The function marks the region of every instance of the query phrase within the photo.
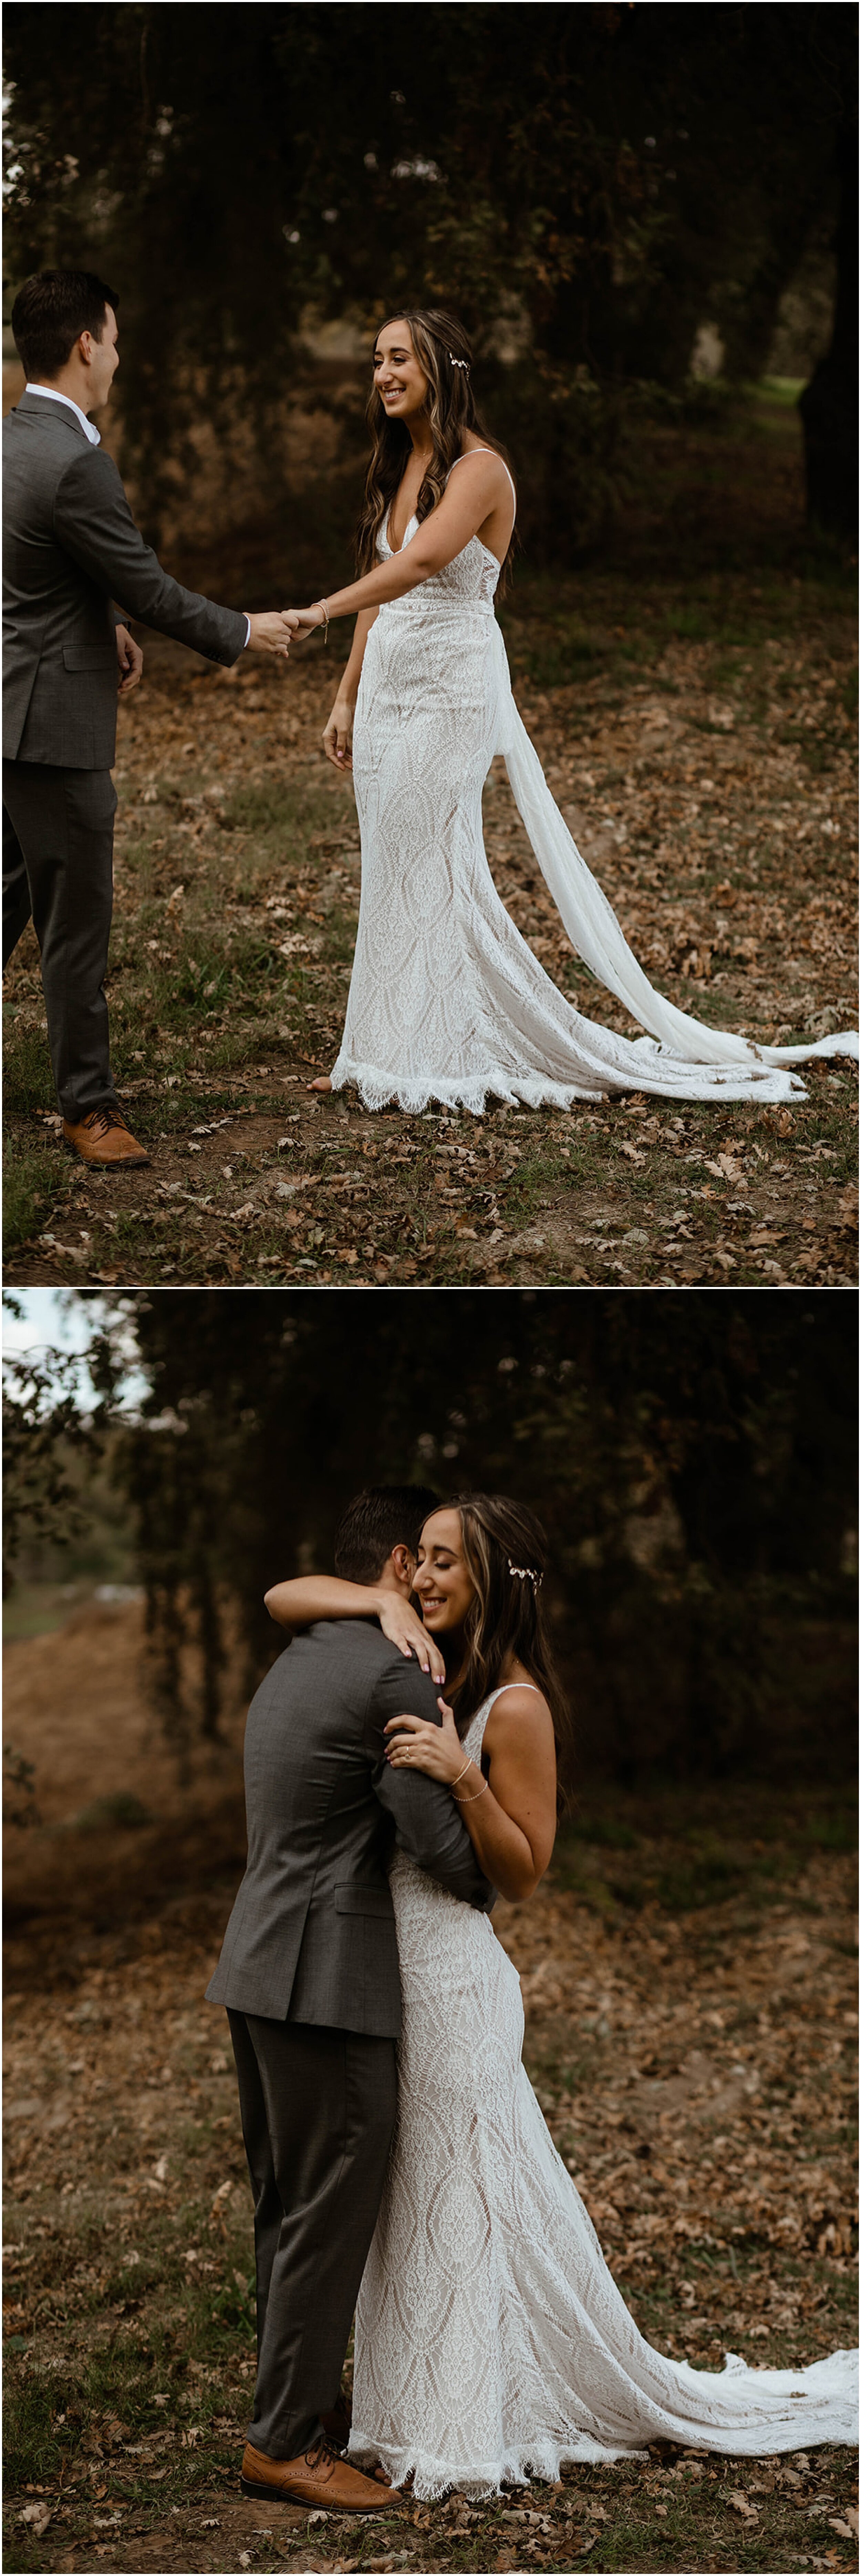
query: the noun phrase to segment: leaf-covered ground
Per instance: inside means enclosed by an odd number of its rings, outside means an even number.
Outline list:
[[[121,716],[115,920],[110,989],[116,1072],[133,1124],[154,1155],[150,1172],[95,1179],[63,1158],[52,1103],[35,941],[22,942],[7,979],[7,1273],[16,1281],[108,1281],[717,1284],[845,1283],[856,1278],[855,1076],[845,1059],[808,1068],[806,1101],[786,1107],[657,1105],[645,1097],[539,1114],[490,1105],[486,1115],[366,1113],[352,1092],[320,1104],[304,1086],[334,1059],[342,1025],[359,896],[359,839],[351,787],[328,768],[319,746],[344,636],[327,652],[220,674],[157,638],[144,637],[148,678]],[[854,633],[845,581],[825,564],[793,570],[770,557],[760,567],[709,540],[698,569],[692,521],[692,570],[592,568],[553,580],[521,568],[503,618],[518,700],[557,799],[652,980],[695,1015],[772,1043],[854,1025]],[[633,1034],[632,1025],[571,954],[497,762],[485,793],[487,851],[500,893],[546,968],[588,1015]],[[775,418],[766,437],[700,464],[697,498],[731,471],[767,522],[767,486],[781,527],[801,524],[796,425]]]
[[[77,1912],[25,1922],[11,1944],[6,2005],[8,2570],[498,2570],[815,2571],[855,2565],[856,2455],[836,2448],[742,2462],[663,2447],[642,2462],[568,2471],[557,2488],[536,2485],[479,2510],[456,2498],[362,2524],[242,2501],[236,2479],[253,2373],[250,2205],[224,2020],[201,2000],[232,1895],[232,1882],[178,1898],[157,1915],[141,1881],[136,1911],[107,1921],[88,1902],[82,1869]],[[754,1785],[735,1792],[592,1798],[560,1839],[552,1874],[528,1908],[499,1907],[498,1929],[524,1980],[529,2068],[552,2131],[597,2224],[609,2262],[644,2332],[663,2349],[709,2369],[731,2348],[750,2361],[801,2365],[855,2338],[852,2061],[857,2027],[850,1819],[832,1795],[771,1793]]]

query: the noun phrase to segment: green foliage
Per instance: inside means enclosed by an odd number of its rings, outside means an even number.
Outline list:
[[[115,1468],[119,1439],[113,1428],[112,1405],[127,1367],[127,1356],[104,1329],[97,1306],[90,1305],[92,1329],[86,1362],[94,1397],[87,1411],[81,1400],[81,1361],[76,1353],[36,1345],[4,1356],[3,1415],[4,1599],[15,1581],[74,1586],[77,1581],[124,1581],[129,1572],[130,1513],[117,1486]],[[21,1318],[21,1302],[12,1290],[5,1292],[5,1308],[10,1317]],[[61,1618],[69,1615],[69,1598],[59,1603]],[[33,1633],[25,1617],[22,1633]]]
[[[81,1458],[93,1463],[99,1458],[106,1419],[106,1407],[115,1389],[114,1355],[106,1336],[97,1328],[93,1336],[91,1360],[97,1402],[91,1415],[84,1414],[79,1399],[79,1362],[76,1354],[30,1347],[25,1353],[11,1352],[4,1361],[3,1418],[3,1484],[7,1571],[27,1539],[35,1535],[42,1541],[71,1534],[86,1524],[86,1504],[77,1484],[76,1467]],[[16,1318],[22,1313],[18,1299],[10,1293],[6,1309]]]
[[[70,1821],[70,1830],[101,1835],[106,1829],[137,1830],[152,1824],[153,1817],[135,1793],[128,1791],[119,1791],[92,1801]]]

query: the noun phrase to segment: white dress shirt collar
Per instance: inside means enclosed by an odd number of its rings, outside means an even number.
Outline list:
[[[89,442],[95,445],[100,444],[100,433],[72,399],[49,385],[27,382],[25,389],[26,393],[65,404],[74,414],[84,431]]]

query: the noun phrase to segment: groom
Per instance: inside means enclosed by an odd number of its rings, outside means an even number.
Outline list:
[[[25,393],[3,426],[4,500],[4,694],[3,698],[4,968],[31,914],[39,943],[50,1052],[66,1143],[89,1165],[130,1167],[149,1162],[119,1110],[111,1071],[104,986],[111,919],[116,704],[140,679],[143,655],[111,603],[226,667],[248,646],[286,656],[295,617],[274,612],[251,617],[187,590],[164,571],[134,523],[117,468],[103,450],[89,414],[106,403],[118,362],[117,295],[92,272],[55,269],[26,280],[12,308],[12,330],[27,380]]]
[[[455,1896],[485,1910],[493,1900],[464,1826],[442,1784],[386,1763],[385,1721],[405,1711],[439,1723],[436,1688],[430,1677],[387,1642],[375,1620],[320,1621],[292,1640],[250,1704],[245,1743],[248,1862],[207,1997],[227,2006],[238,2076],[243,2131],[255,2205],[258,2359],[254,2412],[243,2462],[242,2491],[270,2502],[280,2497],[347,2511],[382,2511],[398,2500],[396,2492],[341,2458],[326,2437],[323,2421],[334,2413],[354,2306],[380,2203],[396,2107],[395,2044],[402,2020],[397,1944],[387,1865],[395,1843]],[[372,1488],[353,1501],[335,1544],[338,1574],[410,1597],[420,1526],[437,1499],[419,1488]]]

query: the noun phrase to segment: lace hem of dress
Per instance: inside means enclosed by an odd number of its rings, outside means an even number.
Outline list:
[[[557,2483],[563,2465],[579,2463],[609,2463],[623,2459],[646,2459],[649,2455],[645,2448],[604,2446],[584,2435],[577,2435],[561,2444],[549,2436],[533,2438],[496,2461],[445,2462],[412,2446],[392,2447],[367,2437],[353,2427],[347,2456],[357,2463],[380,2462],[393,2486],[402,2488],[407,2478],[412,2478],[412,2495],[416,2501],[435,2501],[454,2491],[471,2501],[498,2495],[506,2488],[527,2486],[534,2479],[551,2484]]]
[[[698,1066],[689,1062],[683,1066],[648,1038],[632,1042],[643,1052],[634,1069],[620,1073],[608,1065],[605,1082],[574,1084],[492,1068],[480,1075],[446,1078],[433,1075],[412,1078],[370,1065],[357,1065],[339,1054],[330,1078],[333,1092],[353,1084],[366,1108],[375,1112],[393,1103],[406,1113],[420,1114],[432,1102],[461,1107],[475,1115],[484,1114],[488,1098],[513,1106],[569,1108],[576,1101],[599,1103],[623,1093],[638,1091],[663,1097],[713,1100],[716,1095],[726,1101],[757,1098],[772,1104],[807,1095],[798,1076],[764,1066],[754,1075],[738,1066]]]
[[[512,1107],[522,1103],[535,1109],[547,1105],[565,1109],[576,1100],[599,1102],[608,1096],[602,1088],[557,1083],[545,1078],[505,1074],[495,1069],[476,1077],[440,1078],[432,1074],[420,1079],[412,1079],[370,1066],[357,1066],[339,1057],[330,1076],[333,1092],[352,1084],[358,1091],[365,1107],[376,1111],[394,1102],[402,1111],[420,1113],[434,1100],[449,1106],[459,1106],[479,1116],[484,1113],[488,1096]]]
[[[656,2416],[650,2438],[671,2438],[729,2457],[768,2457],[825,2442],[854,2448],[858,2440],[857,2353],[841,2349],[796,2373],[789,2369],[752,2368],[740,2355],[725,2351],[723,2374],[711,2374],[685,2362],[674,2365],[680,2396],[690,2402],[659,2424]],[[534,2478],[555,2484],[563,2466],[582,2462],[603,2463],[648,2457],[647,2449],[634,2443],[605,2443],[573,2426],[565,2436],[546,2430],[509,2445],[497,2460],[448,2460],[412,2445],[389,2445],[354,2424],[348,2451],[352,2460],[382,2463],[392,2484],[400,2486],[411,2475],[416,2501],[432,2501],[454,2490],[471,2500],[498,2494],[504,2486],[526,2485]],[[720,2399],[725,2393],[731,2401],[737,2381],[746,2381],[756,2415],[733,2423]],[[720,2396],[711,2421],[707,2411],[709,2391],[716,2383]]]

